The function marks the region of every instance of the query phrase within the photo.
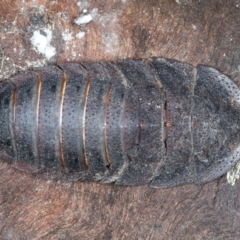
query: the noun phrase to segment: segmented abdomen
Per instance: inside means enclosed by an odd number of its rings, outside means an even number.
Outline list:
[[[20,74],[2,84],[0,92],[0,139],[1,157],[13,162],[13,165],[22,170],[39,173],[52,178],[60,177],[72,180],[111,182],[126,185],[136,185],[150,183],[154,187],[169,187],[194,182],[205,182],[213,179],[224,173],[236,160],[229,162],[229,147],[224,145],[234,135],[238,140],[240,126],[230,127],[231,137],[219,132],[214,137],[215,144],[212,148],[214,154],[204,153],[203,149],[209,146],[208,128],[218,127],[226,122],[219,114],[214,113],[220,121],[210,127],[195,121],[208,122],[204,114],[211,111],[211,95],[207,94],[202,104],[196,104],[206,90],[206,79],[215,79],[213,69],[201,67],[196,69],[189,65],[175,61],[160,59],[151,59],[147,61],[123,61],[112,63],[103,63],[63,64],[58,67],[54,66],[40,68]],[[234,113],[231,117],[235,123],[239,120],[238,114]],[[218,157],[222,159],[216,166],[216,161]],[[222,147],[222,154],[216,154]],[[203,139],[199,135],[200,131],[204,135]],[[219,93],[218,101],[223,95]],[[232,97],[228,94],[227,101]],[[236,141],[233,146],[238,146]],[[225,82],[231,81],[226,78]]]

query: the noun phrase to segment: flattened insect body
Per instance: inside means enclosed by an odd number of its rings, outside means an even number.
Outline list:
[[[120,185],[133,185],[148,184],[152,187],[170,187],[193,183],[203,183],[216,179],[228,171],[240,158],[240,149],[239,145],[240,133],[240,92],[236,85],[228,78],[212,68],[201,66],[195,68],[185,63],[158,58],[154,58],[147,61],[140,61],[131,60],[115,62],[73,64],[69,63],[58,66],[45,67],[23,73],[3,82],[0,88],[0,158],[10,162],[16,167],[24,171],[35,173],[52,178],[61,178],[70,180],[95,181],[106,183],[113,182]]]

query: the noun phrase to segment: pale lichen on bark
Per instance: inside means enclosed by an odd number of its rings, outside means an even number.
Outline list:
[[[233,186],[235,185],[237,180],[240,178],[240,162],[236,164],[235,167],[234,167],[229,171],[228,171],[227,175],[227,179],[228,183],[232,185]]]

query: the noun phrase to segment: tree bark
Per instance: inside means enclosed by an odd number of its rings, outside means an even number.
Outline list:
[[[61,0],[54,1],[40,0],[33,1],[3,0],[0,9],[0,78],[5,79],[18,72],[34,67],[65,62],[101,61],[132,58],[136,59],[157,56],[174,59],[194,65],[202,64],[214,67],[231,78],[240,87],[240,1],[196,0],[147,0],[136,1],[118,0],[108,0],[104,1],[86,0],[79,1]],[[231,187],[224,176],[213,182],[200,186],[194,185],[165,189],[152,189],[147,186],[127,187],[94,183],[67,182],[41,179],[14,169],[8,164],[1,161],[0,168],[0,239],[7,239],[150,239],[240,239],[240,216],[238,212],[240,208],[240,182]],[[46,43],[45,48],[38,48],[37,43],[39,38]]]

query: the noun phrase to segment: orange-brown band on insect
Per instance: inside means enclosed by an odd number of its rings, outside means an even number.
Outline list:
[[[111,163],[111,162],[108,151],[107,140],[107,118],[109,105],[111,92],[112,90],[112,86],[110,86],[110,87],[107,94],[105,104],[106,106],[105,111],[104,128],[104,145],[105,155],[108,165],[107,167],[110,167]]]
[[[86,132],[86,114],[87,102],[90,88],[91,80],[90,75],[88,75],[87,78],[87,83],[84,96],[84,101],[83,118],[82,120],[83,124],[82,136],[83,144],[83,154],[84,162],[87,170],[89,168],[86,152],[86,140],[85,136]]]
[[[36,115],[37,132],[36,137],[37,135],[36,139],[37,143],[37,151],[39,159],[39,166],[37,167],[40,167],[40,152],[38,144],[39,128],[39,119],[40,103],[40,98],[41,94],[42,82],[41,76],[38,75],[37,78],[38,78],[37,89],[37,100]]]
[[[62,172],[65,172],[66,168],[66,166],[63,151],[63,144],[62,127],[63,111],[63,106],[65,93],[67,80],[67,77],[65,73],[63,73],[63,78],[61,91],[60,98],[60,107],[59,124],[59,132],[60,130],[59,136],[59,140],[60,154],[60,158],[62,166]]]

